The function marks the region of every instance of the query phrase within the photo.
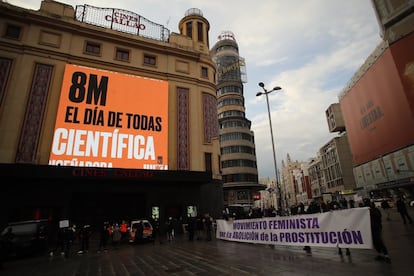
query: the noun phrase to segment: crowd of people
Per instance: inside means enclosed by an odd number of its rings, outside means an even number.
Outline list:
[[[48,241],[49,255],[53,256],[57,254],[67,257],[71,254],[85,254],[90,250],[91,241],[96,243],[91,246],[97,249],[98,253],[105,252],[109,249],[116,249],[123,244],[144,244],[144,225],[142,221],[132,223],[126,219],[112,222],[106,221],[99,226],[87,224],[68,224],[49,228]],[[373,245],[378,254],[376,260],[390,262],[388,249],[382,238],[382,227],[383,211],[387,220],[391,220],[390,213],[391,206],[385,201],[380,204],[381,211],[371,199],[365,197],[357,206],[353,200],[342,199],[338,201],[334,200],[325,203],[323,199],[313,200],[306,206],[300,203],[290,208],[290,215],[313,214],[358,207],[369,207]],[[215,233],[214,220],[209,213],[196,216],[189,216],[183,220],[182,218],[168,217],[163,224],[156,218],[150,219],[151,229],[150,241],[156,243],[173,242],[177,236],[186,233],[189,241],[200,240],[211,241]],[[396,209],[401,216],[402,222],[412,224],[413,220],[407,210],[407,206],[402,197],[398,197],[396,204]],[[256,218],[281,215],[273,208],[263,211],[259,208],[252,208],[244,218]],[[223,211],[222,219],[239,219],[236,215]],[[303,249],[310,255],[312,251],[310,245],[305,245]],[[13,233],[6,233],[2,239],[13,237]],[[347,257],[351,255],[349,248],[345,248]],[[342,255],[342,248],[338,248],[338,254]]]
[[[149,225],[147,220],[139,221],[131,225],[130,221],[124,220],[112,222],[107,221],[103,222],[101,226],[94,227],[89,224],[78,225],[74,224],[68,225],[64,227],[55,227],[50,229],[48,235],[49,243],[49,256],[60,255],[67,257],[71,254],[76,254],[81,255],[86,253],[90,250],[91,242],[96,242],[96,245],[92,244],[92,247],[97,248],[98,253],[107,251],[110,249],[116,249],[125,244],[141,244],[147,242],[158,243],[171,242],[175,240],[177,236],[187,232],[189,241],[198,240],[202,240],[211,241],[213,237],[214,225],[214,219],[207,213],[202,216],[201,215],[194,217],[188,216],[185,222],[180,218],[168,217],[164,224],[160,224],[159,219],[155,218],[148,220],[151,226],[151,230],[145,230],[146,231],[151,231],[151,235],[144,235],[144,227]],[[147,222],[145,226],[143,221]]]

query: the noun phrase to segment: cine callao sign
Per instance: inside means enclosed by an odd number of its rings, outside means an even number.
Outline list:
[[[128,168],[141,169],[168,170],[168,82],[108,71],[68,64],[65,69],[49,161],[49,165],[88,167]]]

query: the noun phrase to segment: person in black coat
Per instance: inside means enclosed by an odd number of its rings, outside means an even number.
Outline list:
[[[110,236],[109,229],[109,222],[104,222],[103,225],[100,230],[100,236],[98,248],[98,252],[100,252],[102,250],[107,251],[107,246]]]
[[[143,243],[144,233],[144,225],[142,221],[140,221],[137,225],[137,226],[135,234],[135,243],[137,244],[141,244]]]
[[[189,241],[193,241],[194,240],[194,236],[196,229],[196,223],[195,218],[190,215],[188,217],[188,229],[189,237]]]
[[[410,216],[407,211],[407,208],[405,203],[401,197],[399,197],[396,203],[397,207],[397,210],[400,214],[402,218],[404,224],[406,224],[408,218],[409,223],[412,224],[413,222],[412,218]]]
[[[387,248],[382,238],[382,217],[381,212],[369,198],[365,198],[363,201],[364,205],[365,206],[370,208],[371,230],[374,248],[378,252],[378,256],[374,259],[379,261],[383,260],[387,262],[391,262],[389,257]]]

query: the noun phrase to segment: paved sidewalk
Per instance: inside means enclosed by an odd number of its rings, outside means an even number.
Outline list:
[[[277,246],[273,248],[265,245],[231,242],[213,239],[213,241],[188,241],[185,234],[172,242],[164,242],[163,244],[123,245],[116,249],[111,249],[107,252],[98,253],[95,249],[84,255],[73,254],[68,258],[57,256],[52,257],[44,256],[6,262],[0,276],[19,276],[23,275],[34,276],[74,275],[79,276],[86,275],[90,276],[123,275],[212,275],[290,275],[391,275],[406,276],[413,275],[414,235],[414,224],[403,225],[402,221],[398,213],[393,209],[391,215],[391,221],[384,220],[384,239],[392,259],[392,263],[386,263],[375,261],[376,252],[372,250],[351,250],[351,256],[338,256],[336,248],[322,248],[312,247],[312,256],[307,256],[301,247],[285,246]],[[414,219],[414,208],[410,208],[410,213]],[[75,244],[73,251],[77,248]]]

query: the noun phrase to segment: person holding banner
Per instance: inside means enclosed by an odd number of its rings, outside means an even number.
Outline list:
[[[308,207],[307,211],[305,212],[308,214],[320,213],[321,212],[320,205],[314,200],[312,200]],[[305,247],[304,245],[303,251],[304,249],[309,256],[311,253],[311,247],[307,245]]]
[[[343,255],[342,248],[340,247],[338,247],[338,253],[341,257]],[[346,256],[350,256],[351,254],[350,250],[349,248],[345,248],[346,250]],[[341,202],[344,204],[341,204],[341,209],[347,209],[347,205],[345,205],[344,201]]]

